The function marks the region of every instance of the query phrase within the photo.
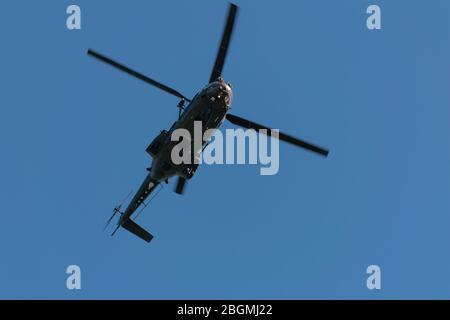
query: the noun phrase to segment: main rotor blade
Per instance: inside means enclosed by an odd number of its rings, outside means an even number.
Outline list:
[[[177,183],[175,188],[175,192],[178,194],[182,195],[184,192],[185,185],[187,181],[186,179],[182,177],[178,177]]]
[[[227,53],[234,26],[236,14],[237,14],[238,8],[235,4],[230,3],[229,8],[227,21],[224,29],[221,42],[218,51],[213,69],[210,78],[209,82],[213,82],[221,75],[223,67]]]
[[[292,144],[298,146],[326,157],[328,155],[329,151],[320,147],[316,146],[312,144],[283,133],[280,130],[279,135],[279,139]],[[236,125],[246,128],[250,129],[254,129],[257,131],[261,129],[267,129],[267,135],[270,136],[271,132],[269,128],[265,126],[259,124],[237,116],[231,114],[227,114],[226,117],[229,121]]]
[[[150,78],[127,67],[101,54],[93,50],[89,49],[87,52],[87,54],[102,61],[102,62],[106,63],[123,71],[129,74],[160,89],[177,97],[189,101],[191,101],[183,95],[177,91],[169,87]]]

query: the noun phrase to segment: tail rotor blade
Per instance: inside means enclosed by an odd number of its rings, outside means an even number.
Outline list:
[[[103,231],[106,230],[106,229],[112,220],[119,211],[115,208],[111,217],[108,219],[104,228]]]
[[[123,213],[120,211],[123,204],[124,203],[126,202],[131,195],[133,191],[132,189],[129,193],[123,200],[120,204],[113,209],[113,213],[111,217],[107,220],[106,224],[103,230],[105,230],[108,226],[117,213]]]
[[[117,232],[121,225],[119,223],[111,235],[112,236],[114,236],[116,232]]]

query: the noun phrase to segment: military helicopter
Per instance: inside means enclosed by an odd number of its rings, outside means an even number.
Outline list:
[[[183,194],[186,182],[193,177],[198,165],[194,161],[188,164],[182,163],[177,165],[172,162],[171,155],[171,150],[177,142],[171,141],[170,136],[174,130],[182,128],[192,133],[194,129],[194,121],[201,121],[203,133],[209,129],[217,129],[226,119],[232,123],[244,128],[257,130],[266,129],[269,135],[271,131],[268,127],[232,114],[228,113],[231,107],[233,95],[231,83],[225,82],[221,76],[239,7],[234,4],[230,3],[226,22],[221,41],[213,68],[207,85],[202,89],[191,99],[172,88],[131,69],[89,48],[87,54],[122,71],[181,99],[177,106],[179,110],[179,118],[168,131],[164,130],[149,144],[146,151],[153,159],[151,167],[147,168],[148,172],[147,176],[125,210],[121,210],[122,204],[115,207],[112,215],[107,222],[107,227],[116,214],[120,213],[120,218],[112,235],[121,227],[127,230],[147,242],[152,240],[153,236],[133,221],[131,217],[138,208],[144,209],[147,205],[145,201],[152,192],[162,183],[173,177],[178,177],[175,189],[176,193]],[[278,139],[327,157],[328,150],[286,134],[279,132]],[[192,143],[192,155],[199,154],[207,142],[203,142],[200,150],[195,150]]]

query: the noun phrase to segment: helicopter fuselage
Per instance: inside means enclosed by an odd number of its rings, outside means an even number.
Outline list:
[[[180,117],[172,126],[168,131],[162,131],[147,148],[147,152],[153,157],[152,165],[146,178],[125,211],[122,215],[119,224],[127,220],[133,213],[145,200],[150,193],[162,182],[176,176],[190,179],[193,175],[197,166],[193,160],[189,163],[174,164],[172,160],[172,148],[181,141],[172,141],[171,137],[173,132],[178,129],[184,129],[188,131],[191,137],[195,136],[194,130],[196,121],[201,121],[201,137],[203,137],[206,130],[217,129],[223,122],[227,113],[231,107],[232,99],[232,91],[230,83],[225,83],[221,78],[204,87],[200,92],[199,91],[184,109]],[[193,138],[190,142],[191,148],[191,154],[194,157],[198,156],[207,142],[202,140],[202,144],[195,144]]]
[[[189,179],[192,175],[191,170],[194,163],[194,157],[198,157],[201,152],[206,141],[204,141],[200,144],[195,144],[193,138],[190,142],[191,148],[192,162],[185,164],[174,164],[172,160],[172,149],[180,141],[171,141],[172,134],[175,130],[184,129],[188,131],[190,137],[194,137],[195,122],[200,120],[202,129],[201,136],[203,138],[205,131],[211,129],[215,130],[222,124],[228,111],[231,107],[232,95],[231,86],[220,80],[209,84],[197,94],[183,111],[178,121],[175,122],[168,132],[164,132],[165,138],[160,149],[154,157],[150,173],[150,177],[155,181],[162,181],[170,178],[174,176],[180,176]]]

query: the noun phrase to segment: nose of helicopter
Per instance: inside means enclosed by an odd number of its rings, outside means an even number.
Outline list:
[[[228,107],[229,106],[230,106],[232,102],[233,94],[232,87],[231,83],[227,83],[221,78],[220,78],[216,81],[215,90],[215,94],[219,99],[223,99]]]
[[[226,106],[229,107],[231,106],[233,96],[232,87],[230,83],[226,83],[222,78],[218,78],[217,80],[209,84],[203,89],[203,93],[209,96],[209,97],[213,97],[216,99],[223,100]]]
[[[230,107],[232,102],[233,94],[231,85],[228,83],[223,83],[220,88],[219,97],[222,96],[225,103],[227,107]]]

